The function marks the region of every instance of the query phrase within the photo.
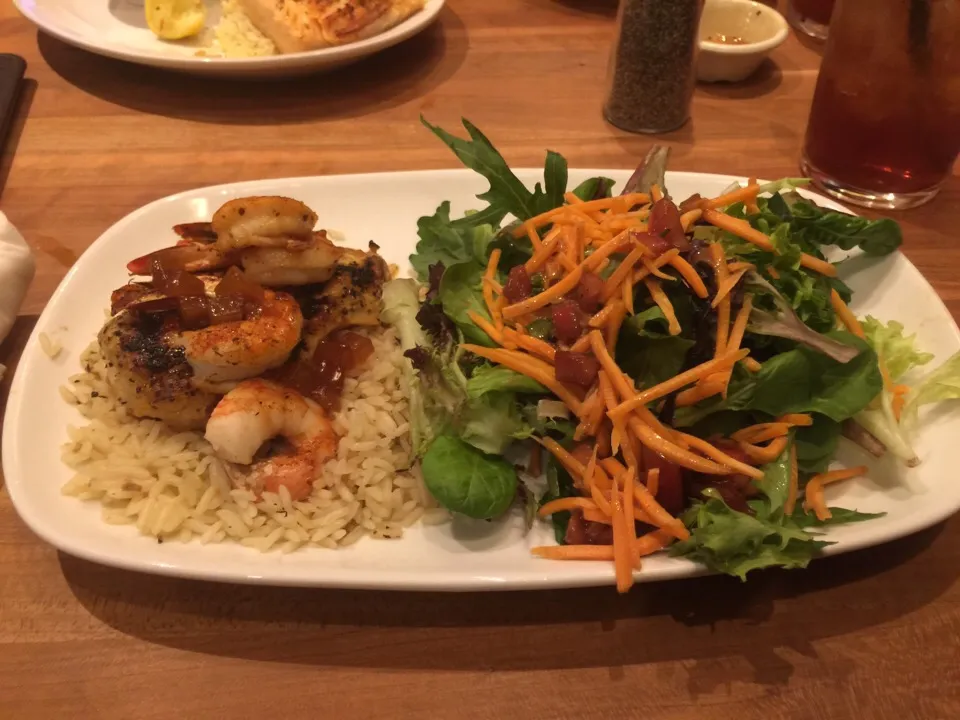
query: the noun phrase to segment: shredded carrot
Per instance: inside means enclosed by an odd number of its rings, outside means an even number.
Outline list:
[[[616,310],[618,303],[623,302],[618,299],[609,302],[588,320],[588,326],[592,328],[601,328],[607,325],[609,318]]]
[[[529,223],[525,223],[523,227],[531,243],[533,250],[536,251],[540,249],[543,244],[535,227]]]
[[[738,350],[743,339],[752,309],[753,296],[748,294],[746,295],[735,320],[728,340],[726,351],[727,353]]]
[[[790,470],[787,496],[784,507],[784,514],[788,517],[793,515],[798,494],[799,475],[799,471],[796,446],[796,442],[791,443],[789,459],[790,463]]]
[[[538,294],[514,304],[506,306],[503,310],[503,318],[511,319],[544,307],[553,301],[561,298],[576,287],[579,282],[583,272],[583,265],[579,265],[575,270],[564,277],[555,284]]]
[[[585,352],[589,349],[590,345],[589,337],[586,335],[582,335],[570,348],[570,352]]]
[[[660,471],[659,467],[649,468],[647,472],[646,486],[650,494],[656,497],[659,489],[659,475]]]
[[[654,259],[649,261],[649,265],[635,271],[633,279],[634,283],[638,282],[648,276],[651,272],[651,268],[659,268],[670,263],[672,259],[678,256],[679,252],[678,248],[672,248]]]
[[[789,413],[778,418],[776,422],[785,423],[794,426],[811,426],[813,423],[813,419],[811,415],[804,413]]]
[[[604,261],[609,260],[609,256],[615,253],[624,251],[628,248],[632,248],[637,246],[636,242],[633,238],[629,230],[625,230],[611,240],[604,243],[587,258],[585,260],[583,264],[587,272],[598,272]]]
[[[531,549],[532,554],[545,559],[558,560],[579,560],[590,561],[603,560],[610,561],[614,560],[614,547],[610,545],[558,545],[535,547]],[[658,551],[668,546],[672,542],[673,536],[661,530],[657,530],[646,534],[635,541],[633,551],[642,557]]]
[[[593,493],[595,486],[594,478],[598,469],[597,462],[598,447],[594,446],[591,453],[591,456],[584,469],[583,474],[583,481],[586,488],[592,493]],[[601,473],[603,472],[601,468]]]
[[[712,307],[716,308],[722,300],[728,296],[730,292],[734,289],[748,270],[748,268],[742,268],[728,275],[721,285],[718,284],[717,292],[711,304]]]
[[[561,238],[561,228],[554,228],[546,237],[540,247],[537,248],[531,257],[527,261],[524,266],[527,273],[531,275],[537,272],[540,268],[556,251]]]
[[[611,497],[613,510],[612,518],[613,536],[614,562],[617,590],[621,593],[628,592],[633,583],[633,568],[632,551],[626,525],[624,505],[619,488],[614,484]]]
[[[823,493],[823,487],[828,484],[861,476],[867,472],[866,466],[857,466],[857,467],[840,470],[830,471],[816,475],[808,481],[805,490],[805,510],[813,509],[818,519],[824,521],[831,518],[832,514],[827,507]]]
[[[707,288],[696,271],[687,260],[678,255],[671,257],[670,263],[678,272],[697,297],[702,298],[706,298],[708,294]]]
[[[608,209],[616,202],[625,202],[628,208],[649,201],[650,197],[647,193],[632,193],[615,198],[605,198],[579,203],[575,206],[584,213]],[[549,223],[558,215],[562,214],[571,206],[565,205],[559,208],[555,208],[527,220],[525,224],[536,228]],[[514,237],[519,237],[526,232],[522,226],[514,230]]]
[[[580,198],[574,193],[572,191],[564,193],[564,199],[568,204],[573,205],[583,204],[585,201]]]
[[[908,386],[900,384],[892,387],[893,397],[891,402],[892,410],[895,418],[899,421],[901,416],[902,410],[910,390]]]
[[[711,459],[733,471],[743,474],[755,479],[761,479],[763,476],[763,472],[734,458],[708,442],[696,436],[684,434],[684,439],[689,443],[691,448],[701,452]]]
[[[603,491],[596,482],[593,482],[589,488],[590,493],[600,512],[610,517],[615,513],[608,498],[605,496]],[[612,482],[608,483],[608,487],[612,487]],[[596,479],[596,473],[594,477]]]
[[[612,516],[603,512],[598,509],[596,510],[583,510],[583,519],[591,522],[595,522],[608,525],[612,524]],[[652,525],[654,524],[648,515],[645,514],[641,509],[634,505],[632,510],[633,512],[633,520]]]
[[[552,438],[546,437],[540,438],[534,437],[533,439],[549,451],[563,466],[571,476],[579,487],[588,488],[592,491],[602,492],[610,488],[611,480],[600,466],[596,467],[593,476],[588,484],[584,479],[586,468],[577,459]],[[593,494],[594,501],[601,510],[606,510],[608,503],[602,495]]]
[[[742,361],[744,365],[749,371],[754,373],[759,372],[762,368],[762,364],[755,359],[748,356]]]
[[[495,248],[491,253],[484,273],[482,291],[486,307],[488,312],[495,324],[498,316],[496,304],[494,297],[492,283],[495,279],[495,274],[501,255],[501,249]]]
[[[865,333],[860,322],[846,304],[835,289],[831,289],[830,298],[832,306],[837,316],[848,331],[862,339],[865,339]]]
[[[613,457],[608,457],[599,461],[604,470],[609,474],[614,477],[626,471],[627,468],[618,460]]]
[[[678,407],[687,407],[695,404],[706,398],[722,393],[726,386],[725,380],[707,380],[705,379],[693,387],[679,392],[676,397],[676,403]]]
[[[619,285],[623,282],[634,266],[643,256],[647,252],[645,248],[641,247],[635,247],[605,282],[602,295],[604,301],[608,300],[615,295],[619,289]]]
[[[768,236],[752,227],[748,222],[711,209],[705,209],[703,213],[703,219],[719,228],[728,231],[768,252],[776,254],[776,249]],[[837,273],[836,267],[825,261],[803,252],[800,259],[800,265],[829,277],[834,277]]]
[[[616,311],[612,314],[604,331],[606,346],[612,355],[615,351],[620,329],[627,313],[626,307],[622,303],[618,303]]]
[[[715,356],[722,354],[726,349],[729,333],[730,318],[731,310],[729,296],[724,296],[717,309],[717,322],[715,352]],[[727,267],[724,250],[719,243],[711,243],[709,247],[716,277],[717,288],[721,287],[728,278]]]
[[[628,422],[629,428],[643,444],[658,452],[666,458],[686,468],[709,474],[722,475],[731,473],[727,468],[697,455],[667,439],[675,434],[663,427],[645,407],[641,406],[637,410],[637,415],[630,418]],[[614,387],[624,400],[635,394],[632,383],[618,367],[606,347],[600,332],[595,330],[590,333],[592,349],[601,366],[607,373]]]
[[[550,390],[568,406],[573,412],[579,416],[581,408],[581,401],[565,386],[557,380],[554,369],[546,363],[530,355],[516,351],[488,348],[476,345],[462,344],[463,349],[509,368],[539,382]]]
[[[702,378],[716,371],[730,366],[748,354],[749,350],[737,350],[720,356],[699,365],[643,391],[609,411],[609,415],[613,418],[631,412],[641,405],[646,405]]]
[[[664,272],[650,260],[646,258],[642,258],[641,261],[650,276],[651,275],[661,280],[665,280],[669,282],[674,282],[676,278]]]
[[[655,183],[651,185],[650,192],[651,199],[655,202],[657,202],[663,199],[663,194],[661,189],[658,184]]]
[[[767,265],[765,269],[772,279],[776,279],[780,278],[779,272],[771,265]]]
[[[636,478],[636,469],[631,467],[626,470],[621,476],[621,480],[623,495],[622,507],[624,524],[628,541],[628,549],[633,547],[637,539],[633,508],[634,508],[634,485]],[[640,562],[639,557],[631,553],[631,564],[634,569],[639,569]]]
[[[705,209],[715,209],[731,205],[737,202],[747,202],[756,199],[760,186],[752,182],[746,186],[739,188],[723,195],[707,200],[701,202],[701,206]]]
[[[783,422],[770,422],[768,423],[761,423],[742,428],[731,435],[731,440],[757,443],[786,435],[791,427],[790,424]]]
[[[786,447],[788,440],[787,436],[781,436],[770,441],[767,446],[761,447],[755,444],[740,441],[738,445],[753,463],[760,464],[765,464],[774,461],[783,451]]]
[[[610,561],[614,560],[614,549],[612,545],[557,545],[553,546],[539,546],[531,548],[531,553],[538,557],[551,560],[593,561],[604,560]]]
[[[489,336],[493,341],[502,346],[504,342],[504,338],[502,334],[492,323],[475,311],[471,310],[467,312],[469,319]]]
[[[673,306],[666,294],[662,289],[658,281],[650,278],[644,278],[644,282],[652,298],[663,313],[668,322],[668,333],[671,335],[679,335],[681,331],[681,327],[676,317]]]
[[[521,333],[511,328],[507,327],[503,331],[504,339],[511,341],[521,348],[542,358],[548,362],[553,363],[555,358],[556,349],[548,343],[532,336]]]
[[[696,208],[686,212],[681,215],[680,220],[684,232],[688,232],[695,222],[701,218],[702,214],[702,209]]]
[[[530,454],[527,466],[527,473],[534,477],[539,477],[542,473],[542,448],[536,443],[531,443]]]
[[[546,517],[558,512],[569,511],[575,509],[591,509],[596,510],[597,506],[592,500],[582,497],[563,497],[549,502],[540,507],[537,514],[541,517]]]
[[[626,312],[631,315],[635,314],[634,302],[633,279],[633,275],[631,272],[621,285],[621,291],[622,299]]]

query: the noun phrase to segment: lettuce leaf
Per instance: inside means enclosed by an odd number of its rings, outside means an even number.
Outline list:
[[[545,167],[544,191],[539,182],[531,192],[516,176],[509,167],[503,157],[481,131],[466,119],[461,120],[471,139],[465,140],[457,137],[437,126],[431,124],[421,115],[421,122],[448,146],[463,164],[483,176],[489,183],[489,189],[477,197],[505,214],[510,213],[520,220],[525,220],[562,204],[567,182],[567,164],[563,156],[548,150]]]
[[[686,557],[702,564],[714,571],[732,575],[745,581],[749,571],[771,567],[803,568],[830,543],[821,540],[810,528],[827,525],[866,520],[880,516],[839,508],[832,509],[833,517],[824,523],[798,509],[788,517],[783,511],[791,471],[788,446],[778,459],[764,467],[764,478],[757,483],[762,495],[748,502],[750,513],[735,511],[725,503],[716,491],[704,490],[705,500],[694,505],[682,517],[691,534],[689,539],[676,544],[670,550],[672,555]]]
[[[890,321],[885,325],[874,317],[868,315],[862,323],[868,341],[885,364],[892,380],[897,381],[911,369],[927,364],[934,358],[933,354],[916,350],[916,335],[904,336],[904,325],[896,321]]]
[[[931,372],[915,385],[904,407],[901,422],[908,427],[913,427],[917,423],[919,410],[922,406],[943,401],[960,399],[960,351],[952,356],[936,369]]]
[[[466,215],[460,221],[450,221],[450,201],[443,201],[432,216],[423,216],[417,222],[419,239],[415,252],[409,259],[420,280],[424,282],[428,280],[430,266],[440,262],[446,267],[456,264],[472,261],[485,265],[487,260],[489,246],[495,235],[494,226],[502,220],[503,214],[498,218],[486,213],[479,212]]]

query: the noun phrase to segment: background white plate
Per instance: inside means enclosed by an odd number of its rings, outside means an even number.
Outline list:
[[[16,7],[39,28],[63,41],[94,53],[135,63],[204,75],[248,77],[272,77],[296,75],[333,68],[355,61],[401,42],[426,28],[437,16],[446,0],[427,0],[424,9],[386,32],[368,39],[345,46],[300,53],[257,58],[213,58],[196,56],[203,44],[195,40],[169,42],[158,39],[149,29],[144,18],[144,0],[13,0]],[[214,27],[220,16],[220,0],[205,0],[208,10],[208,28]]]
[[[528,547],[553,542],[552,530],[543,522],[525,537],[518,515],[498,524],[457,519],[449,526],[411,528],[399,542],[367,539],[340,551],[310,549],[287,555],[258,553],[238,545],[158,544],[132,528],[103,525],[99,505],[61,496],[60,487],[71,475],[58,459],[68,423],[80,422],[79,414],[61,400],[57,387],[79,369],[78,353],[96,336],[112,289],[126,282],[125,263],[132,258],[173,243],[172,224],[206,220],[226,200],[244,195],[283,194],[303,200],[319,213],[321,226],[346,232],[349,244],[360,248],[375,239],[387,259],[405,266],[416,243],[416,218],[431,213],[442,200],[451,199],[455,213],[478,206],[475,195],[486,190],[486,183],[470,171],[426,171],[257,181],[196,190],[153,202],[117,223],[88,249],[67,275],[40,318],[25,349],[7,403],[2,452],[7,487],[20,516],[42,538],[69,553],[98,562],[141,571],[235,582],[389,589],[482,590],[599,585],[613,582],[612,563],[554,562],[531,558]],[[923,463],[911,472],[892,463],[871,464],[870,478],[827,488],[829,503],[871,512],[887,511],[887,517],[831,530],[829,555],[895,539],[943,520],[960,508],[960,491],[952,449],[956,442],[958,422],[938,413],[928,418],[916,443]],[[861,271],[847,279],[855,291],[854,309],[859,313],[902,321],[941,362],[960,347],[960,336],[947,310],[913,265],[900,254],[861,265]],[[670,172],[667,186],[678,199],[695,192],[714,196],[737,177]],[[702,570],[685,560],[656,556],[644,560],[639,582],[693,576]],[[37,337],[44,331],[62,342],[66,350],[53,362],[42,352]],[[571,170],[571,186],[590,176],[604,173],[623,184],[630,171]],[[845,447],[841,460],[852,465],[868,461],[858,450]],[[531,185],[542,173],[523,169],[517,175]]]

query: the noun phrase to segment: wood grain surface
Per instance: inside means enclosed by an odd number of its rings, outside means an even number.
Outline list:
[[[960,519],[882,547],[816,562],[807,571],[760,573],[745,585],[727,577],[638,586],[627,598],[610,589],[475,595],[392,594],[236,587],[145,576],[104,568],[58,553],[30,534],[0,490],[0,718],[458,718],[855,719],[960,718]],[[195,186],[268,177],[452,167],[455,159],[418,124],[419,112],[448,127],[465,114],[488,133],[513,165],[539,164],[546,146],[564,152],[573,167],[632,167],[651,141],[607,126],[599,115],[615,0],[450,0],[437,23],[417,38],[335,74],[291,81],[244,83],[190,78],[98,58],[39,34],[7,3],[0,5],[0,48],[27,58],[29,82],[0,168],[1,206],[37,251],[39,273],[0,360],[13,365],[38,313],[75,258],[112,223],[146,202]],[[663,138],[673,146],[673,168],[774,177],[795,173],[820,50],[792,36],[755,78],[743,85],[699,87],[690,125]],[[898,216],[906,235],[904,251],[932,282],[956,317],[960,309],[960,181],[955,175],[930,205]]]

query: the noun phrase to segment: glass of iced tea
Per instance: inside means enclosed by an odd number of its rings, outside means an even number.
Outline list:
[[[827,36],[835,0],[790,0],[787,9],[787,19],[793,27],[819,40],[824,40]]]
[[[814,95],[801,164],[803,170],[821,190],[840,199],[862,206],[895,209],[914,207],[931,199],[950,172],[960,149],[960,0],[838,0],[831,20],[830,31]]]

